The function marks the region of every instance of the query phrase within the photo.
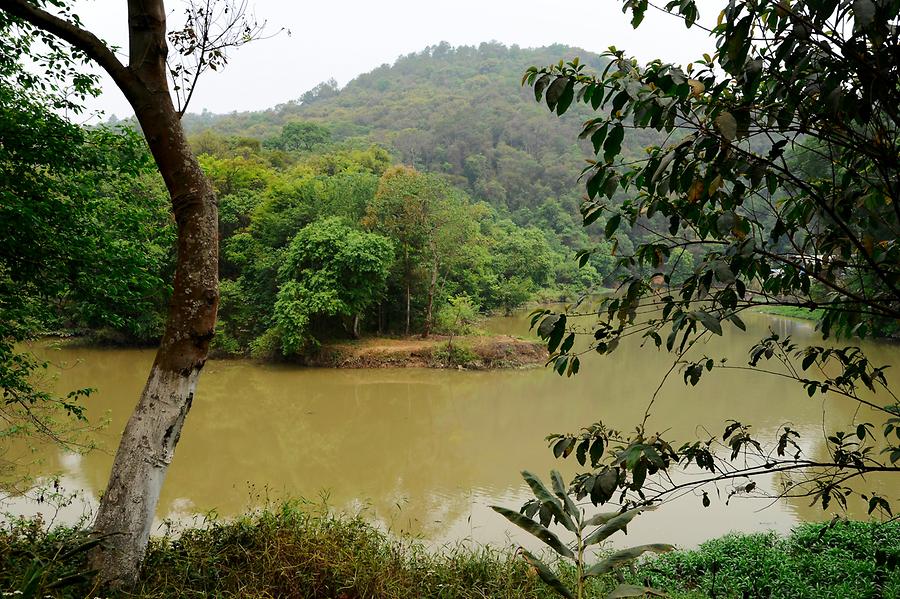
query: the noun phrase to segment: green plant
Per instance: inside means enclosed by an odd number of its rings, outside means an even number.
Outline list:
[[[464,365],[472,363],[478,360],[479,356],[467,346],[456,344],[449,342],[435,347],[432,353],[432,358],[435,362],[451,365]]]
[[[9,568],[10,578],[0,574],[0,588],[4,595],[14,595],[23,599],[40,598],[61,593],[90,581],[95,572],[89,569],[86,562],[88,552],[102,543],[105,538],[79,529],[62,528],[46,533],[40,520],[17,520],[9,524],[8,529],[0,532],[0,561],[4,569]]]
[[[614,573],[621,583],[608,595],[607,599],[650,596],[666,596],[664,592],[653,588],[625,583],[618,569],[629,564],[647,552],[662,553],[674,550],[673,546],[666,544],[646,544],[614,552],[590,566],[586,559],[586,552],[590,547],[601,543],[618,531],[625,531],[632,519],[641,513],[654,508],[645,504],[616,512],[598,513],[588,518],[571,498],[559,473],[554,470],[551,474],[552,494],[538,477],[527,471],[521,473],[536,498],[526,503],[519,512],[498,506],[491,507],[514,524],[538,538],[561,557],[573,561],[577,572],[574,592],[567,587],[550,567],[524,548],[520,548],[521,555],[537,572],[541,579],[559,594],[568,599],[580,599],[584,598],[585,584],[589,578]],[[568,544],[562,542],[548,527],[551,521],[561,525],[571,532],[575,538],[574,543]]]
[[[881,523],[834,520],[829,523],[802,524],[785,538],[772,533],[732,534],[705,542],[694,550],[673,552],[648,562],[641,567],[637,577],[678,596],[683,592],[694,592],[701,597],[730,597],[803,599],[884,598],[900,596],[900,570],[896,566],[900,555],[900,522]]]
[[[437,312],[435,320],[435,332],[451,335],[467,335],[477,332],[476,325],[479,319],[479,307],[466,293],[450,297],[445,304]]]

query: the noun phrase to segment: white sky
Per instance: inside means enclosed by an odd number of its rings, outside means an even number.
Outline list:
[[[225,70],[204,75],[189,108],[192,113],[207,109],[216,113],[263,109],[291,100],[322,81],[334,77],[340,85],[384,63],[393,63],[397,57],[447,40],[451,45],[476,45],[487,40],[530,47],[561,43],[600,53],[612,44],[643,60],[657,58],[684,63],[712,50],[713,41],[699,28],[686,29],[676,18],[650,9],[642,26],[633,31],[629,17],[621,13],[621,0],[568,0],[563,3],[529,0],[334,0],[330,2],[303,0],[250,0],[258,20],[267,20],[270,32],[285,27],[292,32],[254,43],[234,51]],[[122,0],[76,0],[76,10],[87,28],[109,43],[127,50],[126,3]],[[130,107],[109,79],[103,79],[104,95],[89,104],[89,108],[122,118],[132,114]],[[173,22],[180,21],[181,2],[169,1],[166,6],[174,13]]]

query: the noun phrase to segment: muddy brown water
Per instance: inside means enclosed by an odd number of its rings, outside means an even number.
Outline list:
[[[518,473],[525,468],[545,477],[552,467],[572,475],[577,464],[555,460],[543,441],[547,433],[573,431],[598,419],[627,430],[640,420],[649,399],[671,363],[669,355],[628,342],[610,357],[587,356],[580,374],[567,380],[544,368],[472,372],[420,369],[317,369],[239,361],[210,361],[201,377],[194,404],[162,493],[157,520],[182,520],[211,511],[224,518],[284,497],[303,497],[345,512],[359,513],[395,533],[413,535],[435,545],[465,541],[504,545],[524,539],[487,506],[495,504],[516,508],[529,497]],[[106,483],[115,445],[143,385],[154,351],[71,347],[44,343],[35,348],[55,364],[54,387],[60,391],[90,386],[98,390],[86,403],[94,423],[108,416],[109,426],[93,435],[101,448],[86,455],[71,455],[51,446],[39,447],[31,457],[40,459],[33,471],[45,481],[56,474],[65,489],[82,493],[80,499],[62,510],[21,496],[8,497],[4,508],[10,513],[35,514],[70,522],[89,512]],[[823,431],[853,421],[878,421],[877,417],[839,399],[809,398],[795,382],[749,372],[716,372],[706,375],[697,387],[686,387],[676,375],[661,389],[649,426],[679,440],[706,429],[720,434],[727,418],[752,423],[759,438],[772,440],[786,423],[802,433],[809,454],[824,456]],[[615,543],[669,542],[688,547],[731,531],[789,530],[800,521],[828,519],[832,516],[804,499],[776,501],[737,497],[725,505],[712,489],[713,505],[703,510],[699,495],[689,493],[632,523],[628,537]],[[801,341],[814,337],[811,323],[762,315],[748,315],[746,334],[731,328],[698,351],[744,364],[749,345],[773,329]],[[489,319],[484,326],[488,331],[529,336],[526,314]],[[900,345],[867,341],[863,346],[873,362],[900,366]],[[900,476],[869,478],[867,484],[885,496],[900,500]],[[851,504],[850,516],[866,517],[862,500]],[[759,482],[769,489],[781,483],[777,476]],[[731,487],[722,485],[723,498]]]

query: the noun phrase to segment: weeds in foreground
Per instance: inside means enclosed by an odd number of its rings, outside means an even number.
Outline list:
[[[122,597],[162,598],[189,597],[230,597],[326,599],[411,599],[415,598],[508,599],[549,599],[556,596],[527,562],[511,553],[488,548],[459,548],[431,553],[419,543],[395,540],[361,519],[330,515],[308,503],[288,502],[281,507],[153,539],[138,586]],[[634,571],[623,571],[627,584],[648,585],[667,591],[673,599],[900,599],[900,574],[896,565],[900,550],[900,522],[886,523],[839,522],[831,526],[818,524],[802,525],[786,539],[771,534],[733,535],[713,540],[692,551],[676,551],[638,563]],[[50,586],[68,574],[86,571],[86,554],[70,551],[84,543],[84,530],[62,527],[46,531],[35,521],[11,520],[0,527],[0,594],[21,591],[30,568],[39,562],[40,580],[37,596],[76,598],[102,596],[84,579],[72,580],[70,586]],[[609,575],[589,578],[584,589],[584,597],[605,597],[619,582]],[[549,561],[561,582],[573,589],[578,575],[572,564]]]

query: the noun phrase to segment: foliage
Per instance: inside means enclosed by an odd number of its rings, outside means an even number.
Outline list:
[[[496,597],[548,599],[559,594],[538,580],[537,572],[523,560],[492,549],[451,547],[431,552],[420,545],[385,535],[361,519],[326,515],[321,508],[302,502],[292,502],[227,521],[210,520],[203,526],[152,539],[139,585],[128,596],[147,597],[236,596],[333,597],[341,591],[354,596],[405,597]],[[770,534],[730,535],[704,543],[696,550],[677,550],[637,564],[635,571],[622,571],[627,583],[664,589],[672,598],[745,597],[764,599],[841,599],[848,597],[875,599],[878,584],[884,597],[896,596],[900,582],[894,562],[898,555],[896,522],[885,524],[837,521],[830,523],[801,525],[785,538]],[[25,573],[38,561],[45,584],[65,580],[68,573],[85,570],[84,553],[76,550],[88,537],[77,528],[60,527],[47,531],[43,522],[13,519],[0,528],[0,592],[20,590]],[[40,596],[83,597],[92,591],[85,579],[73,578],[64,586],[48,589]],[[618,584],[611,575],[588,578],[586,596],[603,597]],[[575,569],[561,562],[558,571],[564,584],[575,582]]]
[[[435,332],[444,334],[457,335],[469,335],[478,332],[476,325],[480,319],[479,308],[468,295],[462,294],[447,298],[447,303],[437,311],[435,322]]]
[[[278,274],[279,288],[274,308],[276,322],[281,333],[284,355],[297,354],[306,344],[318,342],[309,329],[313,317],[334,316],[357,317],[382,296],[393,257],[393,246],[389,240],[378,235],[355,230],[334,217],[309,224],[300,230],[288,246]]]
[[[773,597],[797,599],[827,599],[893,597],[900,595],[900,571],[897,566],[900,555],[898,522],[882,524],[858,522],[833,521],[829,524],[802,524],[784,539],[768,532],[746,535],[733,534],[704,543],[696,550],[669,553],[645,565],[635,577],[676,594],[705,597]]]
[[[644,505],[609,513],[598,513],[589,517],[575,504],[559,473],[555,471],[551,472],[552,493],[539,478],[525,470],[522,475],[535,497],[523,506],[519,512],[501,507],[491,507],[514,524],[538,538],[561,557],[573,561],[576,569],[575,590],[568,588],[548,566],[531,553],[523,548],[518,549],[526,562],[536,570],[540,578],[560,595],[569,599],[582,599],[585,595],[586,582],[589,578],[615,573],[624,566],[628,565],[646,553],[665,553],[673,550],[674,546],[663,544],[647,544],[613,552],[592,565],[587,563],[586,553],[592,546],[603,542],[618,531],[625,532],[632,519],[652,507]],[[646,595],[665,596],[665,592],[649,587],[626,584],[619,572],[620,584],[606,598],[642,597]],[[561,525],[575,536],[574,543],[564,543],[548,527],[552,522]]]
[[[426,295],[423,334],[427,335],[433,325],[434,297],[442,292],[449,272],[458,268],[466,257],[465,247],[478,237],[477,223],[467,197],[455,190],[440,178],[426,175],[408,167],[396,167],[387,171],[380,180],[375,196],[367,208],[364,224],[374,230],[382,232],[398,240],[399,285],[406,291],[406,332],[409,333],[410,314],[409,309],[411,292],[414,286],[424,286]]]
[[[434,348],[431,355],[432,361],[441,366],[459,366],[466,367],[474,365],[477,366],[481,357],[466,344],[457,342],[450,340]]]
[[[285,123],[279,136],[265,140],[266,147],[287,151],[312,150],[315,146],[327,143],[330,139],[331,134],[328,128],[313,122],[299,121]]]
[[[612,47],[606,55],[610,63],[597,75],[578,60],[528,70],[523,80],[559,116],[581,104],[598,112],[584,124],[580,137],[591,143],[596,155],[583,174],[588,198],[582,207],[583,224],[602,223],[604,236],[615,245],[624,240],[623,233],[641,227],[647,234],[617,261],[625,274],[617,293],[601,301],[587,351],[574,344],[573,314],[537,312],[533,323],[553,354],[551,362],[559,374],[578,372],[583,351],[613,352],[623,337],[637,335],[672,354],[685,382],[694,386],[710,369],[749,368],[795,379],[811,397],[819,393],[839,397],[864,410],[861,420],[825,434],[826,460],[805,454],[798,432],[786,426],[772,452],[754,437],[749,423],[728,421],[722,438],[689,439],[680,446],[648,430],[655,394],[634,433],[621,434],[599,423],[576,435],[552,436],[551,441],[573,447],[599,446],[604,461],[591,460],[592,471],[575,478],[578,492],[601,504],[616,492],[657,498],[681,488],[719,480],[742,480],[740,492],[759,491],[751,478],[776,472],[795,472],[781,493],[810,497],[827,509],[832,501],[844,506],[853,492],[849,484],[869,472],[900,472],[900,405],[888,388],[883,366],[870,363],[857,347],[801,347],[774,333],[750,347],[747,367],[701,354],[701,340],[732,327],[745,328],[739,312],[758,306],[788,306],[822,310],[818,325],[823,337],[845,339],[890,331],[900,314],[899,194],[894,179],[900,147],[898,2],[821,0],[791,5],[765,0],[728,3],[710,31],[717,51],[683,68],[658,60],[643,64]],[[696,2],[670,2],[663,8],[691,27],[699,17]],[[677,485],[662,475],[677,465],[710,472],[697,481]],[[628,140],[641,131],[655,135],[657,141],[639,158],[630,153]],[[891,513],[889,498],[863,493],[869,512]],[[638,27],[649,3],[628,1],[622,5]],[[665,265],[693,255],[693,272],[667,273]],[[578,255],[582,265],[591,260],[589,249]]]
[[[266,139],[277,138],[288,122],[316,123],[329,129],[335,144],[361,146],[376,143],[388,149],[396,162],[425,173],[440,174],[475,201],[487,203],[499,217],[522,227],[539,229],[554,256],[550,279],[568,263],[572,253],[603,240],[578,226],[578,207],[581,194],[576,183],[581,159],[587,157],[589,145],[576,139],[580,121],[590,116],[588,109],[575,109],[560,124],[530,101],[527,93],[509,93],[517,86],[522,70],[531,64],[549,61],[560,55],[580,55],[594,67],[602,68],[606,60],[582,50],[558,45],[533,50],[487,42],[476,47],[452,47],[445,43],[400,58],[392,65],[385,65],[358,77],[340,89],[336,84],[322,84],[299,99],[265,111],[216,115],[185,115],[184,124],[191,131],[207,136],[211,130],[224,137]],[[579,283],[560,281],[554,286],[580,292]],[[518,278],[512,282],[520,289],[530,286]],[[546,285],[538,282],[526,295]],[[613,273],[607,271],[600,274],[608,281]],[[642,139],[635,142],[636,148],[647,143]],[[317,146],[318,153],[328,146]]]
[[[44,522],[38,520],[13,519],[0,528],[0,564],[4,565],[0,571],[0,589],[6,595],[12,595],[26,599],[36,599],[51,596],[66,595],[75,588],[88,586],[93,576],[85,562],[87,552],[102,542],[101,538],[75,527],[60,527],[48,532],[43,531]]]
[[[41,389],[39,381],[47,364],[24,351],[21,344],[49,330],[83,330],[87,328],[113,330],[130,340],[147,341],[158,336],[169,287],[163,282],[170,266],[172,228],[167,211],[158,194],[159,182],[150,175],[151,163],[142,141],[132,132],[99,128],[88,132],[50,111],[48,98],[0,82],[0,282],[0,382],[3,444],[14,436],[37,434],[51,437],[73,448],[71,434],[84,423],[58,423],[57,416],[64,413],[83,421],[83,399],[91,390],[75,390],[59,398]]]
[[[501,551],[487,548],[447,547],[434,553],[417,542],[390,537],[358,517],[339,517],[328,514],[323,508],[302,502],[291,502],[229,521],[210,520],[203,526],[152,539],[138,585],[129,592],[111,596],[134,597],[275,597],[311,599],[343,596],[406,599],[454,597],[465,599],[549,599],[554,595],[531,574],[528,565]],[[46,561],[56,553],[59,542],[77,543],[77,530],[56,529],[48,533],[15,523],[0,531],[0,591],[14,589],[29,562],[25,556],[34,555]],[[96,595],[90,584],[83,584],[63,589],[53,589],[54,596],[75,598]],[[52,573],[85,565],[80,553],[64,565],[56,562]],[[591,588],[602,591],[609,583],[599,578]]]

